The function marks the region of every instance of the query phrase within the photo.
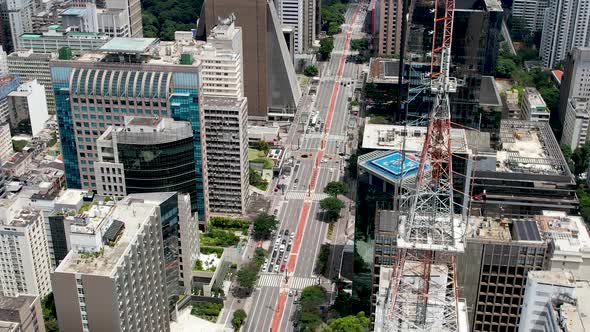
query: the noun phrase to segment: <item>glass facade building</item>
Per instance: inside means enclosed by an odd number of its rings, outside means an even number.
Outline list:
[[[53,88],[56,95],[56,108],[63,152],[67,184],[69,188],[79,188],[97,191],[94,164],[97,159],[96,141],[109,126],[123,126],[125,116],[156,117],[172,118],[190,122],[192,126],[194,169],[196,175],[195,189],[190,192],[195,201],[194,206],[200,218],[205,218],[205,194],[201,146],[201,130],[199,100],[199,79],[197,66],[171,64],[160,62],[156,64],[138,63],[133,55],[97,53],[98,61],[90,61],[84,57],[74,60],[56,60],[51,63],[51,69]]]

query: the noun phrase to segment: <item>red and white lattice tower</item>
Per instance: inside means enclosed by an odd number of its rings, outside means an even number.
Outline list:
[[[433,108],[429,116],[428,128],[421,154],[418,172],[412,188],[404,188],[404,193],[400,196],[397,244],[397,256],[388,293],[385,326],[385,331],[435,331],[440,332],[459,331],[459,314],[458,290],[456,272],[456,254],[464,250],[464,237],[466,225],[463,214],[454,212],[462,209],[453,201],[453,180],[451,138],[451,124],[449,94],[456,91],[457,83],[449,74],[455,0],[435,0],[430,86],[434,99]]]

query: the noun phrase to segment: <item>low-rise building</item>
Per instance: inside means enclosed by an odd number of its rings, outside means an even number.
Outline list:
[[[539,121],[548,122],[550,117],[550,111],[541,95],[536,88],[531,87],[527,87],[523,89],[521,106],[522,112],[522,119],[529,121]]]
[[[508,90],[503,93],[502,97],[503,103],[503,119],[521,119],[521,109],[519,105],[519,94],[517,90]]]

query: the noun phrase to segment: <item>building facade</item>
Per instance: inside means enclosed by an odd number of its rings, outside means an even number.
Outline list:
[[[583,0],[549,0],[548,6],[545,10],[543,28],[539,53],[544,67],[549,68],[555,68],[557,64],[566,59],[568,52],[577,47],[588,47],[590,40],[588,36],[590,25],[590,2]]]
[[[207,219],[206,202],[206,166],[204,162],[204,148],[201,143],[203,129],[200,112],[199,99],[199,69],[198,65],[179,64],[181,53],[166,54],[174,45],[159,46],[157,39],[128,39],[114,38],[97,52],[85,54],[72,60],[52,62],[53,87],[57,97],[58,121],[68,187],[96,190],[95,165],[98,155],[96,140],[106,131],[107,127],[124,125],[124,116],[170,117],[176,120],[190,122],[193,134],[194,156],[196,179],[196,198],[198,215],[203,221]],[[186,46],[182,49],[193,64],[194,53]],[[160,59],[154,59],[153,54],[159,52]]]
[[[190,194],[192,199],[191,209],[196,212],[197,206],[196,181],[193,136],[190,122],[175,121],[169,118],[125,117],[125,122],[123,126],[115,127],[109,127],[97,140],[98,157],[95,163],[96,189],[100,195],[122,197],[135,193],[166,192],[180,192]]]
[[[567,105],[570,99],[575,97],[590,98],[590,84],[586,83],[590,78],[590,47],[582,47],[580,48],[575,48],[566,56],[564,72],[561,81],[559,103],[559,113],[555,113],[552,119],[564,125],[567,109]]]
[[[23,82],[31,81],[36,79],[45,89],[45,93],[47,101],[48,112],[54,115],[56,110],[54,92],[52,85],[52,80],[49,65],[50,61],[56,58],[56,53],[33,53],[33,51],[29,49],[11,53],[8,57],[8,65],[10,73],[18,76],[20,81]]]
[[[0,244],[0,254],[5,265],[0,274],[1,296],[17,296],[21,294],[29,294],[44,297],[51,292],[50,277],[51,268],[43,218],[40,211],[32,209],[25,209],[13,210],[9,207],[0,211],[0,236],[2,240]]]
[[[293,28],[294,35],[293,42],[293,49],[294,53],[302,53],[303,47],[303,27],[304,21],[303,12],[305,0],[280,0],[275,2],[280,20],[280,22],[283,28],[288,27]]]
[[[535,32],[543,29],[543,21],[545,10],[548,4],[549,0],[514,0],[512,6],[512,12],[513,22],[515,18],[520,19],[523,26],[518,28],[523,28],[531,32]]]
[[[110,225],[99,239],[100,248],[90,252],[71,250],[52,275],[52,282],[59,327],[63,331],[170,331],[166,282],[164,247],[162,236],[161,216],[156,205],[130,201],[117,203],[110,215]]]
[[[34,53],[47,53],[58,52],[59,49],[63,47],[68,47],[74,52],[80,52],[98,49],[112,38],[108,35],[95,32],[58,31],[57,28],[50,28],[47,32],[39,33],[25,33],[19,36],[19,44],[26,49],[32,49]]]
[[[402,0],[380,0],[378,5],[380,6],[379,13],[378,52],[379,56],[391,55],[400,53],[401,38],[402,10]]]
[[[14,132],[36,136],[45,128],[45,124],[49,117],[45,91],[45,87],[38,83],[36,79],[31,81],[22,83],[16,90],[8,94],[8,101],[10,125]]]
[[[18,42],[18,36],[33,29],[32,22],[32,17],[34,13],[35,2],[32,0],[12,0],[8,1],[5,1],[6,10],[8,14],[8,21],[13,48],[16,49],[20,46]]]
[[[528,121],[534,121],[549,122],[550,118],[550,111],[541,95],[536,88],[532,87],[526,87],[523,91],[521,106],[522,114],[522,119]]]
[[[246,211],[249,183],[249,167],[247,154],[248,144],[247,124],[248,116],[248,104],[244,94],[243,66],[242,53],[242,28],[236,28],[233,23],[227,24],[221,24],[213,28],[201,55],[202,99],[202,106],[206,151],[208,183],[209,193],[208,197],[209,209],[211,213],[243,215]]]
[[[590,103],[588,98],[575,98],[575,97],[568,100],[562,135],[560,143],[569,145],[573,151],[579,146],[583,145],[587,142],[590,118]]]
[[[6,122],[0,124],[0,165],[1,165],[9,161],[11,157],[14,153],[12,142],[12,138],[10,130],[10,125]]]

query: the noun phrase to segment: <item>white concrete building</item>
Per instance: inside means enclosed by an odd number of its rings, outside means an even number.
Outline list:
[[[7,54],[3,49],[1,45],[0,46],[0,76],[8,75],[9,72],[8,67]]]
[[[5,122],[6,123],[0,123],[0,165],[6,163],[14,153],[12,142],[12,138],[10,130],[10,124]]]
[[[578,97],[585,98],[590,98],[590,47],[584,47],[580,48],[575,48],[570,52],[569,52],[565,61],[565,66],[563,75],[561,81],[559,102],[560,100],[559,113],[559,119],[561,124],[564,124],[567,108],[570,98]]]
[[[106,0],[105,2],[106,8],[111,9],[117,9],[122,10],[128,14],[129,18],[129,27],[130,31],[129,36],[135,38],[139,38],[143,37],[143,32],[141,10],[141,0]]]
[[[23,83],[19,86],[16,91],[9,93],[8,97],[10,124],[14,131],[19,132],[19,124],[24,121],[26,124],[26,133],[36,137],[45,127],[45,123],[49,118],[45,88],[35,80]]]
[[[7,296],[17,296],[21,294],[30,294],[44,297],[51,291],[50,280],[50,263],[44,224],[41,212],[33,209],[12,207],[12,201],[6,201],[0,209],[0,258],[3,266],[0,272],[0,295]]]
[[[247,124],[247,100],[244,96],[243,65],[242,54],[242,31],[240,27],[235,27],[233,21],[228,24],[221,24],[213,28],[201,56],[201,74],[203,85],[202,94],[203,98],[202,105],[205,133],[205,150],[207,169],[207,178],[209,190],[209,212],[215,214],[244,215],[246,211],[249,183],[248,145]]]
[[[169,323],[168,300],[166,294],[166,279],[164,249],[161,218],[157,205],[131,200],[119,201],[105,218],[112,221],[102,239],[102,246],[98,251],[85,253],[71,250],[52,275],[51,281],[54,293],[59,326],[61,331],[150,331],[155,332],[170,331]]]
[[[590,18],[590,1],[584,0],[549,0],[548,6],[545,10],[540,50],[540,55],[544,67],[549,68],[553,68],[560,62],[566,58],[567,53],[576,47],[585,47],[590,46],[589,30]]]
[[[14,49],[18,49],[19,46],[18,41],[18,37],[23,33],[31,31],[33,30],[32,22],[32,18],[34,11],[35,2],[32,0],[5,0],[6,10],[8,13],[10,33]]]
[[[585,144],[587,140],[590,118],[590,103],[588,98],[570,98],[567,104],[565,119],[562,135],[560,143],[569,145],[573,151],[579,146]]]
[[[522,20],[525,25],[524,28],[528,29],[531,33],[543,29],[544,14],[548,4],[548,0],[514,0],[512,7],[512,16],[514,22],[514,18],[518,18]]]
[[[35,80],[45,88],[45,92],[47,103],[48,113],[55,113],[55,100],[53,88],[51,81],[51,76],[49,64],[51,60],[57,59],[57,55],[54,53],[35,53],[31,50],[24,50],[11,53],[8,57],[8,65],[10,73],[18,76],[21,82],[25,82]]]
[[[294,41],[293,48],[294,53],[302,53],[303,49],[304,13],[304,2],[309,0],[278,0],[275,4],[277,7],[277,11],[280,21],[282,27],[289,27],[293,28],[294,34]]]
[[[95,50],[99,48],[112,38],[108,35],[96,32],[57,31],[59,26],[50,26],[49,30],[41,33],[25,33],[19,36],[19,42],[22,47],[26,49],[31,49],[36,53],[49,53],[56,52],[63,47],[69,47],[75,53],[79,53],[90,50]]]
[[[536,88],[530,87],[526,87],[523,91],[521,106],[522,114],[522,120],[533,121],[549,122],[550,115],[550,111],[547,106],[544,100]]]

